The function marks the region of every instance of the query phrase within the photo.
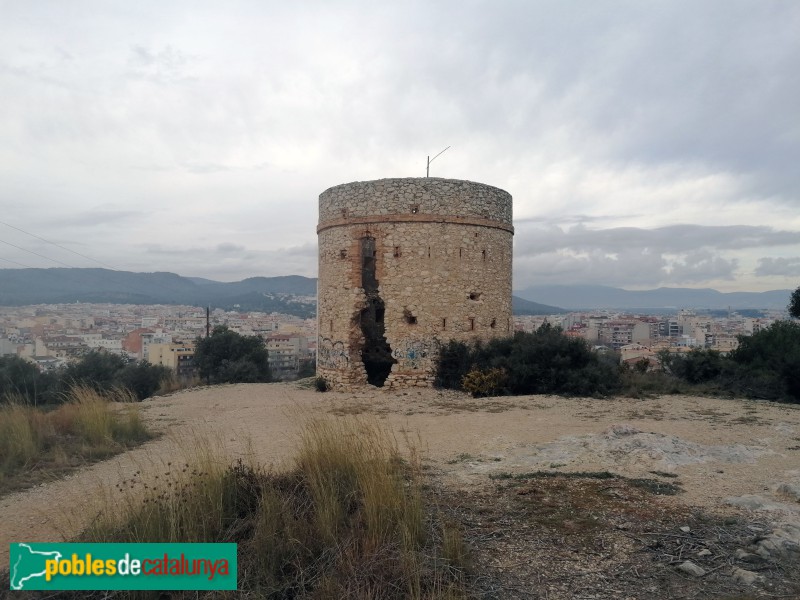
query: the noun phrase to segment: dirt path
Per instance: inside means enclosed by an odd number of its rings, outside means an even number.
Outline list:
[[[423,450],[428,466],[449,487],[472,487],[491,473],[517,473],[548,469],[564,471],[609,471],[630,477],[654,477],[653,471],[677,475],[685,494],[662,499],[718,511],[738,511],[725,502],[730,497],[759,497],[780,514],[800,513],[800,499],[785,495],[787,490],[800,489],[800,407],[767,403],[674,396],[648,400],[618,399],[571,399],[543,396],[475,400],[463,395],[433,390],[398,392],[372,390],[356,394],[317,393],[288,384],[257,384],[216,387],[187,391],[143,403],[145,419],[166,434],[143,447],[86,468],[69,477],[0,498],[0,568],[6,564],[10,541],[57,541],[73,535],[95,516],[100,499],[138,470],[145,472],[191,452],[192,439],[219,440],[233,457],[251,452],[263,464],[279,466],[291,456],[295,437],[304,416],[326,414],[371,414],[387,424],[402,442],[407,436]]]

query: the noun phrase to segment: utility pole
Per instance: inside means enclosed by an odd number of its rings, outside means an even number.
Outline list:
[[[209,338],[210,334],[210,305],[207,305],[206,314],[206,338]],[[206,376],[206,385],[210,385],[210,370]]]
[[[429,154],[427,158],[426,177],[429,177],[429,171],[430,165],[436,158],[442,154],[448,149],[451,147],[449,146],[448,146],[436,155],[431,159]]]

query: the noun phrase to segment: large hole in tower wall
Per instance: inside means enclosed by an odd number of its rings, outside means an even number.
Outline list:
[[[368,383],[379,387],[383,386],[391,371],[392,365],[397,362],[392,356],[391,349],[385,337],[385,305],[378,292],[378,283],[376,275],[376,261],[377,255],[374,237],[366,237],[361,240],[362,274],[362,287],[365,292],[367,304],[360,314],[360,326],[365,339],[361,354],[367,377]]]

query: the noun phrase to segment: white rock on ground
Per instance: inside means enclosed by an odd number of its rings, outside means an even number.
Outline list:
[[[758,582],[764,580],[763,576],[759,575],[754,572],[738,568],[735,568],[732,575],[733,579],[738,582],[743,583],[747,585],[753,585]]]
[[[686,561],[678,565],[677,569],[695,577],[701,577],[705,575],[706,571],[701,567],[691,561]]]

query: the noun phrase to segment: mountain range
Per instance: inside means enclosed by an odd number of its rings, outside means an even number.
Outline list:
[[[724,293],[713,289],[675,288],[660,288],[651,290],[631,291],[613,287],[594,285],[552,285],[550,286],[537,286],[515,291],[516,295],[522,298],[559,306],[570,310],[602,308],[632,310],[675,310],[684,308],[699,309],[756,309],[779,310],[787,308],[792,290],[775,290],[764,292],[738,292]]]
[[[53,268],[49,269],[0,269],[0,305],[10,306],[83,302],[145,304],[181,304],[247,311],[280,312],[307,318],[316,313],[315,302],[310,297],[316,296],[316,279],[299,276],[269,277],[256,277],[230,283],[220,282],[199,278],[189,278],[166,272],[140,273],[102,269]]]
[[[316,279],[301,276],[255,277],[236,282],[222,282],[196,277],[184,277],[170,272],[138,273],[103,269],[53,268],[49,269],[0,269],[0,305],[11,306],[81,302],[147,304],[182,304],[248,311],[279,312],[308,318],[315,314]],[[607,286],[582,285],[578,286],[537,286],[515,291],[513,298],[513,313],[519,315],[543,315],[564,313],[569,310],[607,308],[627,310],[674,310],[682,308],[721,309],[785,309],[789,301],[791,290],[776,290],[759,293],[744,292],[724,293],[711,289],[668,288],[640,291],[630,291]]]

